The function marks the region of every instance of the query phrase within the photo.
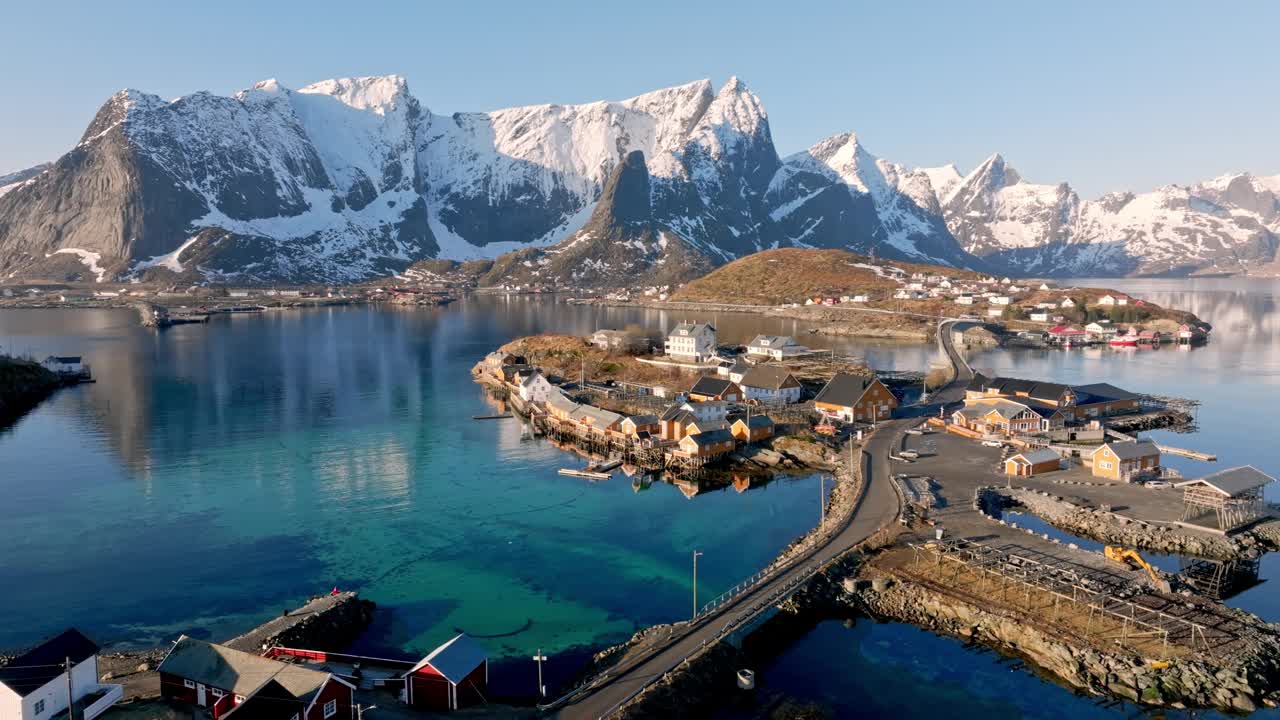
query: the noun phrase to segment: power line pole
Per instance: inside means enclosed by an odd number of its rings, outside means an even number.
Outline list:
[[[74,707],[73,681],[72,676],[72,666],[71,659],[68,655],[65,659],[65,670],[67,677],[68,720],[75,720]]]
[[[693,611],[691,621],[696,619],[698,614],[697,595],[697,561],[699,556],[703,555],[702,551],[694,550],[692,554],[693,569],[692,574],[692,579]]]
[[[548,658],[542,653],[540,647],[532,659],[537,663],[538,671],[538,690],[540,697],[545,698],[546,695],[543,680],[542,665]]]
[[[819,528],[822,528],[825,524],[825,477],[821,474],[819,474],[819,486],[820,490],[819,494],[820,506],[820,521]]]

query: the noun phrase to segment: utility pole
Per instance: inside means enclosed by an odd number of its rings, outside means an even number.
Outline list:
[[[819,486],[820,490],[819,494],[820,506],[820,520],[819,529],[825,525],[825,477],[819,473]]]
[[[538,689],[540,697],[545,698],[546,694],[543,682],[542,663],[548,659],[541,651],[540,647],[532,659],[537,663],[538,669]]]
[[[67,677],[68,720],[75,720],[74,707],[74,701],[71,658],[68,655],[65,659],[65,664],[64,666]]]
[[[691,621],[696,619],[698,613],[697,596],[697,565],[698,557],[704,554],[700,551],[694,549],[692,556],[693,569],[692,574],[693,581],[692,585],[693,601],[693,611]]]

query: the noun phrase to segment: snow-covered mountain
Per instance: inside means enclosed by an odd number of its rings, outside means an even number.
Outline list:
[[[735,77],[717,90],[706,79],[616,102],[519,107],[485,113],[435,114],[419,103],[399,76],[329,80],[291,91],[270,79],[228,98],[201,92],[169,101],[134,90],[120,91],[102,107],[75,148],[44,170],[9,186],[0,200],[0,276],[33,275],[207,279],[243,282],[273,280],[342,281],[392,273],[424,258],[485,259],[525,248],[547,248],[582,233],[612,172],[633,152],[641,152],[649,180],[653,224],[713,265],[767,247],[792,244],[860,249],[879,243],[887,255],[961,262],[953,242],[934,255],[930,242],[946,244],[945,228],[918,214],[914,200],[898,197],[899,177],[846,188],[847,204],[869,203],[868,229],[851,218],[823,218],[819,206],[778,210],[794,187],[775,150],[763,102]],[[846,182],[836,173],[823,178],[831,186]]]
[[[674,268],[689,274],[759,250],[787,246],[849,249],[894,258],[998,270],[1008,274],[1117,274],[1251,268],[1274,261],[1280,226],[1280,177],[1228,176],[1189,188],[1169,187],[1142,195],[1119,194],[1082,202],[1068,186],[1028,184],[997,155],[964,177],[953,165],[915,169],[874,157],[851,132],[836,135],[784,159],[777,155],[763,102],[735,77],[717,89],[706,79],[614,102],[518,107],[482,113],[436,114],[414,97],[402,77],[331,79],[293,91],[270,79],[227,98],[202,92],[168,101],[136,90],[121,90],[103,105],[76,146],[52,164],[0,179],[0,276],[247,282],[284,281],[348,281],[395,273],[425,259],[493,259],[492,282],[502,274],[561,283],[629,283],[640,277],[678,280]]]
[[[769,185],[770,217],[777,227],[779,244],[807,247],[840,247],[897,258],[930,261],[963,266],[974,262],[958,246],[945,225],[929,171],[913,170],[872,156],[853,133],[843,133],[826,139],[803,152],[787,157]]]
[[[1082,201],[1068,184],[1046,185],[1027,182],[996,153],[960,181],[941,201],[948,228],[964,248],[1001,272],[1038,275],[1180,275],[1201,272],[1239,273],[1258,270],[1275,261],[1280,227],[1280,177],[1259,178],[1246,174],[1228,175],[1192,187],[1169,185],[1144,194],[1113,193],[1092,201]]]

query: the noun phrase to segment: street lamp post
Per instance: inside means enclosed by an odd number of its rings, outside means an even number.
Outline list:
[[[695,549],[692,553],[692,564],[693,562],[692,579],[693,611],[691,621],[696,619],[698,614],[697,595],[697,565],[698,557],[704,553]]]
[[[532,658],[537,663],[538,669],[538,690],[540,697],[545,698],[546,695],[543,680],[542,665],[548,658],[542,653],[540,647],[537,652]]]

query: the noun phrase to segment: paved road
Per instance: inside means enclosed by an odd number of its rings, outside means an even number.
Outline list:
[[[950,327],[957,321],[945,320],[939,323],[938,341],[940,349],[951,360],[957,371],[955,381],[934,395],[934,405],[916,410],[915,417],[882,422],[862,449],[869,457],[869,469],[864,478],[865,490],[854,511],[840,532],[770,581],[752,589],[715,612],[665,649],[639,663],[560,711],[559,717],[569,720],[602,718],[606,716],[652,679],[672,670],[686,657],[704,643],[712,640],[726,624],[750,618],[759,602],[811,571],[815,564],[821,565],[837,557],[896,520],[900,510],[898,496],[892,485],[889,454],[901,446],[904,430],[917,424],[921,415],[937,412],[938,403],[949,403],[963,398],[964,387],[973,374],[951,342]]]
[[[903,430],[915,424],[919,420],[894,420],[881,423],[878,429],[868,440],[864,449],[871,457],[866,489],[851,517],[841,531],[787,571],[744,594],[701,622],[688,634],[669,647],[626,671],[595,691],[561,710],[559,717],[569,719],[600,718],[624,701],[651,679],[672,670],[690,653],[714,637],[727,623],[749,618],[758,602],[810,571],[815,563],[824,564],[853,547],[896,519],[899,511],[897,495],[891,485],[888,454],[901,440]]]

